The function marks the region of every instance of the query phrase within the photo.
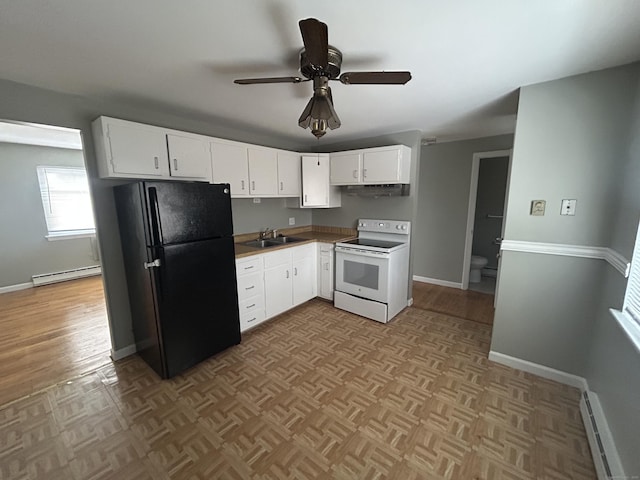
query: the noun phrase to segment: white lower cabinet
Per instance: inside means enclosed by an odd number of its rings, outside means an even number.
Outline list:
[[[317,295],[322,298],[329,300],[333,300],[334,286],[334,244],[330,243],[318,243],[318,275],[317,277],[318,291]]]
[[[241,331],[244,331],[257,325],[266,319],[265,312],[265,298],[262,255],[253,256],[237,259],[236,264],[238,296],[240,324]]]
[[[313,298],[317,295],[316,264],[316,247],[314,243],[302,246],[296,247],[292,249],[293,285],[293,304],[298,305],[307,301]]]

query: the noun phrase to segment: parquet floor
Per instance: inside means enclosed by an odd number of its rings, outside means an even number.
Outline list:
[[[110,337],[102,281],[100,275],[0,295],[0,405],[74,376],[94,370],[98,367],[110,362]]]
[[[494,296],[489,294],[472,291],[440,286],[421,282],[413,282],[413,307],[440,313],[451,316],[474,321],[490,325],[493,325],[494,311]]]
[[[136,356],[110,364],[78,378],[54,386],[0,408],[0,478],[93,479],[303,479],[318,478],[357,479],[395,478],[404,480],[419,479],[595,479],[595,474],[578,408],[579,394],[577,390],[487,361],[491,326],[409,307],[387,326],[335,309],[329,304],[316,299],[243,335],[243,342],[171,380],[162,381]]]

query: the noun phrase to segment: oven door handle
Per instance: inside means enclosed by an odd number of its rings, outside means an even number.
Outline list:
[[[385,252],[379,252],[368,250],[360,249],[356,249],[349,247],[345,247],[335,246],[335,252],[340,254],[347,255],[366,257],[370,257],[374,258],[383,259],[389,258],[389,253]]]

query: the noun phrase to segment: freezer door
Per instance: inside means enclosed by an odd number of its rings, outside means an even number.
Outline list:
[[[145,182],[144,186],[146,195],[148,221],[151,231],[151,245],[155,246],[180,243],[229,236],[233,233],[229,184],[212,184],[193,182]]]
[[[229,237],[167,246],[155,249],[161,265],[154,269],[159,314],[158,319],[166,369],[166,377],[171,377],[220,351],[240,342],[240,334],[233,239]]]

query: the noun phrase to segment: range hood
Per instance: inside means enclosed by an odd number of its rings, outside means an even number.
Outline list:
[[[408,196],[410,192],[410,184],[382,184],[378,185],[349,185],[345,187],[344,193],[351,196],[370,197],[375,197]]]

